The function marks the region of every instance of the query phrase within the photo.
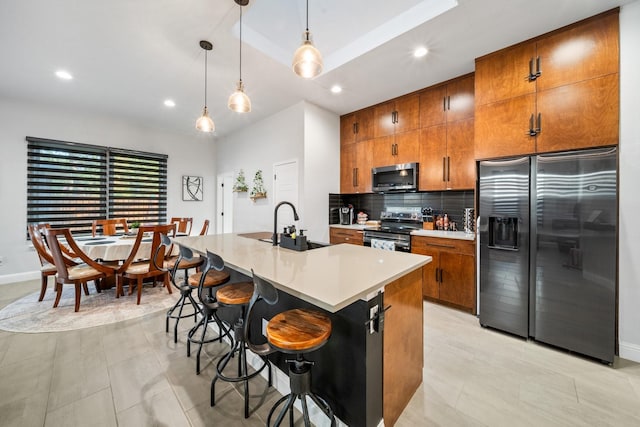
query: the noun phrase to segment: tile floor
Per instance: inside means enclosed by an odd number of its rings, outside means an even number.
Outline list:
[[[217,387],[217,406],[209,407],[209,387],[214,368],[210,362],[223,353],[227,347],[216,343],[207,347],[201,375],[195,375],[195,359],[186,357],[184,338],[174,345],[171,334],[164,333],[164,313],[160,312],[140,319],[100,327],[51,334],[19,334],[0,331],[0,424],[4,426],[197,426],[206,425],[243,426],[264,425],[268,410],[280,395],[260,378],[252,380],[250,408],[257,408],[249,419],[241,418],[242,398],[239,389],[221,381]],[[424,381],[397,423],[398,426],[514,426],[518,425],[547,426],[627,426],[640,425],[640,365],[619,359],[613,368],[540,345],[481,328],[474,316],[425,302],[425,356]],[[38,289],[39,283],[36,281],[0,286],[0,307]]]

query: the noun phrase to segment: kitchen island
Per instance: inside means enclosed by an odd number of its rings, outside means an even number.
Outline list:
[[[333,325],[333,333],[327,345],[309,355],[309,359],[317,362],[313,369],[313,388],[329,401],[337,417],[351,426],[378,426],[384,416],[385,426],[393,425],[422,380],[423,350],[422,287],[422,267],[431,261],[431,257],[342,244],[301,252],[278,247],[256,239],[235,234],[177,237],[175,241],[203,254],[208,250],[223,257],[227,267],[243,275],[251,276],[251,270],[273,282],[280,292],[280,300],[276,306],[264,306],[260,315],[267,320],[278,312],[294,307],[322,309],[330,315]],[[275,364],[287,373],[284,355],[277,353],[270,356]],[[376,321],[375,312],[390,306],[382,322]],[[261,332],[261,325],[255,325],[257,333]]]

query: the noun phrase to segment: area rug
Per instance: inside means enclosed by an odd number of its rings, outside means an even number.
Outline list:
[[[99,326],[136,318],[161,310],[165,310],[172,306],[179,298],[179,291],[169,295],[167,291],[163,286],[150,287],[144,286],[140,305],[136,305],[136,294],[115,299],[115,289],[106,290],[98,294],[93,286],[89,285],[90,295],[82,295],[79,312],[74,312],[75,298],[75,291],[73,286],[63,286],[63,293],[57,308],[53,308],[53,302],[55,298],[55,292],[48,290],[43,301],[38,302],[39,292],[28,295],[17,300],[0,310],[0,329],[13,332],[36,333],[65,331]]]

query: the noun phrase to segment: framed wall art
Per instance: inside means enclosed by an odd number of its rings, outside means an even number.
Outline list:
[[[183,201],[203,201],[203,177],[197,176],[182,176],[182,197]]]

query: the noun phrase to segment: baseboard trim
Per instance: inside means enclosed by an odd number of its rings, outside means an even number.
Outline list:
[[[621,341],[619,344],[619,357],[640,363],[640,345],[632,343],[624,342]]]
[[[0,285],[4,285],[14,283],[28,281],[32,280],[36,280],[40,278],[40,271],[33,271],[31,272],[27,272],[19,273],[4,275],[0,275]]]

